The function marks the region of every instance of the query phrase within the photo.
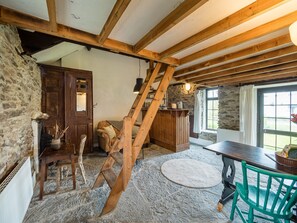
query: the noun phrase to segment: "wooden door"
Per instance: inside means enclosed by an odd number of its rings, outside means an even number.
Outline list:
[[[92,144],[93,140],[93,108],[92,85],[92,73],[89,71],[83,71],[77,70],[73,71],[67,70],[65,73],[65,125],[70,127],[66,135],[66,140],[71,142],[75,144],[77,153],[79,149],[80,137],[83,133],[87,135],[87,139],[85,147],[84,153],[92,152],[93,150]]]
[[[64,94],[64,73],[60,69],[56,69],[53,67],[41,67],[42,79],[42,99],[41,108],[42,112],[47,113],[50,117],[46,120],[44,120],[44,127],[46,132],[52,135],[54,134],[54,127],[56,123],[62,128],[64,128],[65,121]]]

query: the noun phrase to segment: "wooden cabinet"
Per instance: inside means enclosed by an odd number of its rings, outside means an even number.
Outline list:
[[[159,110],[156,115],[150,130],[150,138],[151,142],[171,150],[175,152],[181,151],[189,148],[189,117],[188,115],[189,111],[184,109],[170,109],[166,110]],[[143,118],[144,116],[147,110],[143,110]]]
[[[92,72],[90,71],[80,70],[53,66],[41,65],[42,81],[42,112],[46,113],[50,116],[49,119],[44,122],[44,126],[47,132],[53,133],[53,127],[57,121],[57,124],[62,128],[69,127],[65,135],[65,140],[74,144],[77,151],[79,149],[80,137],[83,133],[87,135],[87,140],[85,146],[85,153],[93,151],[93,107],[92,84]]]

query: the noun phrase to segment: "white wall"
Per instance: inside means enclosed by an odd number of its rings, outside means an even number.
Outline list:
[[[136,96],[133,92],[134,86],[139,73],[139,61],[138,59],[121,55],[93,49],[89,51],[85,48],[82,50],[78,51],[66,56],[61,59],[61,66],[66,67],[93,71],[93,84],[94,124],[94,128],[96,128],[98,121],[107,119],[110,120],[122,120],[124,116],[126,116],[133,103]],[[149,64],[142,60],[141,63],[141,77],[145,79],[146,73],[146,69],[148,68]]]

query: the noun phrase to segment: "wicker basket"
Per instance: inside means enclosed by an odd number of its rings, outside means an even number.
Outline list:
[[[297,169],[297,159],[286,158],[280,155],[280,152],[275,152],[275,157],[277,162],[285,166],[292,167],[296,167]]]

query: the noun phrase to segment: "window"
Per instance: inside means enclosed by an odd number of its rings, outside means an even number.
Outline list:
[[[206,129],[211,130],[216,130],[218,127],[218,88],[215,88],[211,89],[207,89],[206,92]]]
[[[297,114],[297,86],[285,86],[287,87],[269,88],[258,90],[258,146],[262,147],[276,151],[277,150],[283,149],[285,145],[292,144],[297,144],[297,125],[291,121],[291,114]]]

